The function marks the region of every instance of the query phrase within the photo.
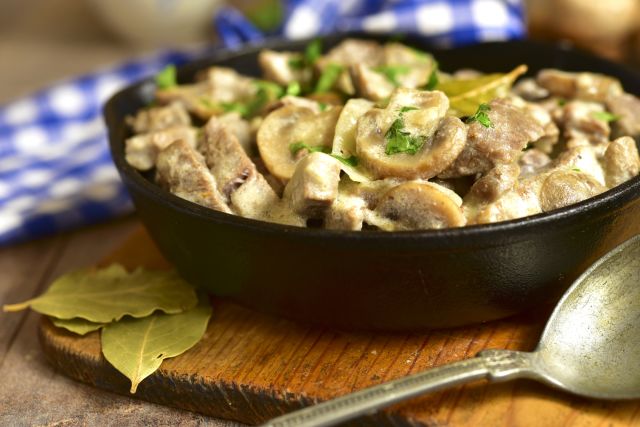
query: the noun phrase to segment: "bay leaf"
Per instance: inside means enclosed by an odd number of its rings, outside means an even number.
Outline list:
[[[487,103],[496,98],[502,97],[507,95],[511,87],[516,79],[527,71],[527,65],[520,65],[508,73],[493,73],[470,79],[461,79],[453,78],[440,82],[435,89],[442,91],[449,97],[451,110],[458,117],[473,115],[477,110],[479,105],[483,103]]]
[[[197,305],[197,298],[194,288],[178,276],[175,271],[148,271],[140,268],[129,274],[121,265],[115,264],[106,268],[93,271],[84,270],[68,273],[56,279],[45,293],[35,298],[19,304],[5,305],[3,311],[18,311],[29,307],[38,312],[61,319],[81,318],[97,323],[107,323],[121,318],[126,315],[134,317],[145,317],[158,310],[168,313],[178,313]]]
[[[204,336],[211,313],[211,308],[207,295],[201,295],[197,306],[182,313],[176,314],[155,313],[150,316],[138,319],[126,317],[114,323],[109,324],[104,327],[101,337],[103,355],[109,363],[131,380],[131,393],[135,393],[140,382],[157,370],[164,359],[174,357],[193,347]]]
[[[79,335],[84,335],[90,332],[98,330],[106,325],[103,323],[97,323],[89,321],[85,319],[80,318],[66,319],[58,319],[50,316],[50,318],[53,324],[57,327],[66,329],[69,331]]]

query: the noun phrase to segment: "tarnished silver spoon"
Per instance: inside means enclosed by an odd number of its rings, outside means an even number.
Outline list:
[[[601,399],[640,399],[640,235],[625,242],[600,259],[576,280],[560,301],[549,319],[536,349],[532,352],[501,350],[484,350],[477,357],[453,363],[368,388],[273,419],[263,426],[311,427],[328,426],[363,415],[374,413],[380,409],[415,396],[475,380],[502,381],[519,378],[535,379],[578,395]]]

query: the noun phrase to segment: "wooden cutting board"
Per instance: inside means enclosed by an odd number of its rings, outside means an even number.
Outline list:
[[[311,327],[248,310],[227,301],[215,299],[213,316],[204,339],[188,352],[164,362],[160,370],[142,382],[134,397],[245,423],[256,424],[294,409],[392,379],[472,356],[485,348],[503,348],[517,350],[532,350],[550,310],[546,308],[537,313],[471,327],[409,334],[376,334],[348,332]],[[421,397],[393,407],[373,417],[359,420],[355,425],[498,426],[583,426],[640,425],[640,402],[605,402],[579,398],[524,380],[499,384],[476,383]],[[104,389],[128,395],[129,381],[109,365],[101,355],[98,332],[80,337],[55,327],[44,317],[39,330],[43,349],[54,366],[71,377]],[[128,267],[168,268],[169,264],[163,259],[144,230],[140,229],[118,250],[101,264],[119,262]]]

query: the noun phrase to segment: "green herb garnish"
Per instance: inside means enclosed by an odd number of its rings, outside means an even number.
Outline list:
[[[385,135],[385,139],[387,143],[385,147],[385,154],[390,155],[401,153],[415,155],[424,144],[427,139],[423,136],[414,136],[405,130],[404,127],[403,113],[418,109],[415,107],[406,106],[401,108],[399,116],[393,123]]]
[[[611,122],[616,121],[620,119],[620,116],[606,111],[595,111],[591,113],[592,117],[598,120],[604,121],[608,123],[609,122]]]
[[[177,86],[177,74],[175,65],[172,64],[168,65],[155,76],[155,83],[159,89],[168,89]]]
[[[320,111],[324,111],[328,108],[328,104],[323,102],[318,102],[319,109]]]
[[[439,65],[438,63],[434,61],[434,67],[424,88],[424,89],[429,90],[434,90],[438,84],[439,82],[438,71]]]
[[[466,121],[467,124],[472,123],[476,121],[486,128],[490,128],[494,126],[489,117],[487,112],[491,110],[489,105],[484,103],[479,105],[478,109],[474,115],[469,117]]]
[[[310,67],[321,57],[322,53],[322,43],[320,39],[315,39],[307,45],[304,52],[301,57],[293,58],[288,61],[289,67],[300,70],[305,68]]]
[[[201,97],[200,99],[199,97],[199,102],[207,108],[211,109],[215,109],[215,105],[214,102],[209,99],[205,97]]]
[[[310,153],[315,152],[319,152],[328,153],[329,150],[328,147],[322,146],[311,146],[301,141],[299,141],[289,145],[290,150],[293,155],[297,154],[298,151],[305,149]]]
[[[335,64],[328,64],[320,76],[316,84],[314,92],[326,92],[330,90],[334,85],[343,70],[342,66]]]
[[[285,92],[286,95],[295,96],[297,96],[301,94],[301,86],[299,82],[295,81],[288,84],[286,89]]]
[[[225,113],[235,112],[239,113],[242,117],[248,117],[250,114],[250,110],[248,106],[244,104],[237,102],[224,102],[219,104]]]
[[[574,167],[570,170],[577,172],[582,172],[582,170],[581,169],[577,167]]]
[[[387,80],[395,86],[400,86],[400,82],[398,80],[398,76],[407,74],[410,70],[410,67],[406,65],[385,65],[372,68],[372,70],[385,76]]]
[[[359,162],[357,157],[353,155],[352,154],[349,158],[341,156],[335,154],[331,154],[331,156],[343,163],[343,164],[354,167],[357,167]]]
[[[558,106],[562,106],[566,105],[567,101],[567,100],[563,98],[559,98],[558,100],[557,98],[557,104]]]

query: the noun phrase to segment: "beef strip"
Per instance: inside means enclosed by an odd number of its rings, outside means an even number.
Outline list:
[[[168,128],[182,126],[191,126],[191,120],[187,111],[181,103],[177,102],[173,102],[166,106],[154,107],[141,110],[133,117],[127,117],[126,121],[132,128],[136,134],[140,134],[160,131]]]
[[[156,179],[159,184],[177,196],[187,200],[222,212],[232,213],[219,190],[215,181],[205,164],[203,157],[190,145],[183,140],[177,140],[159,152],[157,160]]]
[[[551,69],[544,69],[539,72],[536,80],[539,85],[550,92],[552,95],[562,97],[568,99],[578,99],[591,101],[604,102],[609,96],[621,94],[623,92],[619,81],[611,77],[600,74],[585,72],[574,73]]]
[[[135,136],[128,138],[125,142],[125,157],[128,163],[138,170],[146,171],[151,169],[155,166],[157,153],[176,140],[181,140],[191,147],[195,147],[198,133],[196,128],[185,126],[178,126],[154,132]]]
[[[441,178],[451,178],[487,172],[497,165],[515,162],[522,151],[529,142],[536,141],[544,135],[544,129],[535,120],[512,105],[508,101],[497,99],[489,103],[490,109],[487,113],[493,126],[486,127],[477,121],[469,124],[466,143],[464,149],[452,164],[437,176]]]

